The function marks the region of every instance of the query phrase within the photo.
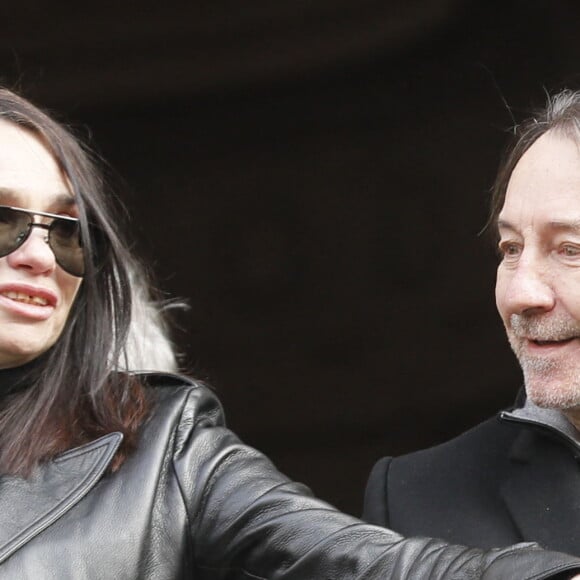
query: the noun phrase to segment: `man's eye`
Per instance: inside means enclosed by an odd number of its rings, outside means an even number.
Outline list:
[[[580,257],[580,246],[569,244],[565,244],[567,245],[562,246],[561,251],[562,254],[567,257]]]
[[[499,243],[499,249],[500,257],[504,259],[512,259],[517,256],[521,253],[521,249],[520,245],[515,243],[509,242]]]

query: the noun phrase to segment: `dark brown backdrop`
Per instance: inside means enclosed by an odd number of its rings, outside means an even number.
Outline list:
[[[511,401],[521,381],[495,313],[493,298],[494,256],[478,233],[485,222],[487,196],[511,120],[505,100],[519,119],[529,105],[543,103],[545,89],[576,83],[578,52],[576,33],[580,12],[574,1],[392,0],[282,2],[221,0],[209,3],[134,3],[86,8],[77,3],[35,3],[10,7],[0,41],[3,78],[90,131],[96,145],[126,182],[121,193],[132,213],[135,245],[154,265],[164,291],[188,299],[192,309],[178,317],[182,330],[177,334],[192,372],[213,382],[225,405],[230,425],[249,442],[268,452],[283,470],[346,510],[359,513],[365,477],[375,458],[435,443],[449,437]]]

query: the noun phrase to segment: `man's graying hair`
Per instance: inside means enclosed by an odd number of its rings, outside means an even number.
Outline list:
[[[514,138],[500,166],[492,191],[490,213],[487,225],[493,235],[497,238],[497,222],[499,214],[504,204],[508,183],[515,166],[536,140],[550,130],[580,143],[580,92],[566,89],[552,96],[549,96],[545,107],[519,125],[514,126]]]

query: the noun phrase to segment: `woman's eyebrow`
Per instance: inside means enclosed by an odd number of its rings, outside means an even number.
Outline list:
[[[0,202],[5,205],[14,205],[20,197],[17,191],[13,189],[4,187],[0,187]]]
[[[50,202],[50,206],[56,209],[62,210],[77,209],[77,202],[75,197],[69,193],[62,193],[55,196],[51,198]]]
[[[76,198],[71,194],[67,192],[63,192],[47,196],[48,205],[52,208],[64,209],[64,210],[76,207]],[[0,186],[0,204],[18,206],[22,199],[26,199],[27,195],[25,191],[7,187]],[[33,209],[42,209],[40,208],[30,208]]]

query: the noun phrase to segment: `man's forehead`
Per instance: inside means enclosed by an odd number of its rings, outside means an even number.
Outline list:
[[[541,228],[548,231],[577,230],[580,222],[580,153],[577,142],[559,133],[549,132],[542,136],[529,148],[516,165],[507,185],[503,206],[499,212],[497,223],[499,229]]]

